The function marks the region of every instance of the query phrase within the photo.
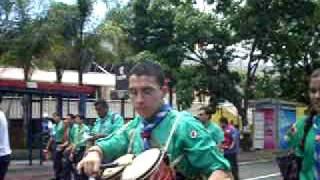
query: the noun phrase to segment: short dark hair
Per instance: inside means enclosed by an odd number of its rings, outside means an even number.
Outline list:
[[[109,107],[108,103],[104,100],[102,99],[97,100],[94,104],[94,106],[98,106],[99,105],[105,108],[106,109],[110,108]]]
[[[145,75],[147,76],[151,76],[155,77],[159,85],[162,86],[164,85],[165,77],[164,71],[163,71],[161,66],[158,64],[149,60],[145,60],[147,61],[144,61],[135,65],[130,71],[129,73],[129,77],[133,75],[141,76]]]
[[[78,114],[76,114],[75,117],[78,117],[82,120],[84,120],[85,116],[84,118],[84,115]]]
[[[204,111],[206,114],[211,115],[213,114],[211,109],[207,106],[203,106],[199,108],[199,110]]]
[[[71,113],[69,113],[66,115],[71,117],[70,118],[74,119],[75,117],[75,115]]]
[[[56,116],[61,117],[61,116],[58,112],[54,112],[53,114],[52,112],[52,116]]]

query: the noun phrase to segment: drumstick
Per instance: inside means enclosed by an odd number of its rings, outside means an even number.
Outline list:
[[[100,165],[100,169],[112,168],[122,166],[124,166],[124,164],[121,164],[114,162],[110,163]]]

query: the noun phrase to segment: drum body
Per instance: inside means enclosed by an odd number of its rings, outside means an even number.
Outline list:
[[[133,160],[132,164],[126,167],[123,172],[121,178],[121,180],[175,180],[175,175],[171,168],[162,160],[164,156],[162,151],[158,149],[154,148],[155,149],[151,149],[147,150],[139,155]]]

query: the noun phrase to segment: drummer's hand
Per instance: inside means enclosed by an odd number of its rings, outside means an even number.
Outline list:
[[[100,174],[99,173],[101,162],[102,157],[102,153],[101,149],[97,146],[92,146],[88,151],[87,155],[79,162],[77,166],[77,170],[80,172],[84,172],[86,175],[95,177]]]
[[[208,180],[233,180],[232,176],[231,174],[226,172],[222,170],[217,170],[215,171],[211,174],[211,175]]]

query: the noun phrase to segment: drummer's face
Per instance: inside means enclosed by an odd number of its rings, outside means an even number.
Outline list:
[[[167,90],[165,86],[160,86],[155,77],[151,76],[147,76],[143,75],[139,76],[135,75],[131,75],[129,78],[129,91],[130,97],[138,114],[145,118],[149,118],[150,117],[158,111],[160,107],[163,103],[163,99],[165,95]]]

